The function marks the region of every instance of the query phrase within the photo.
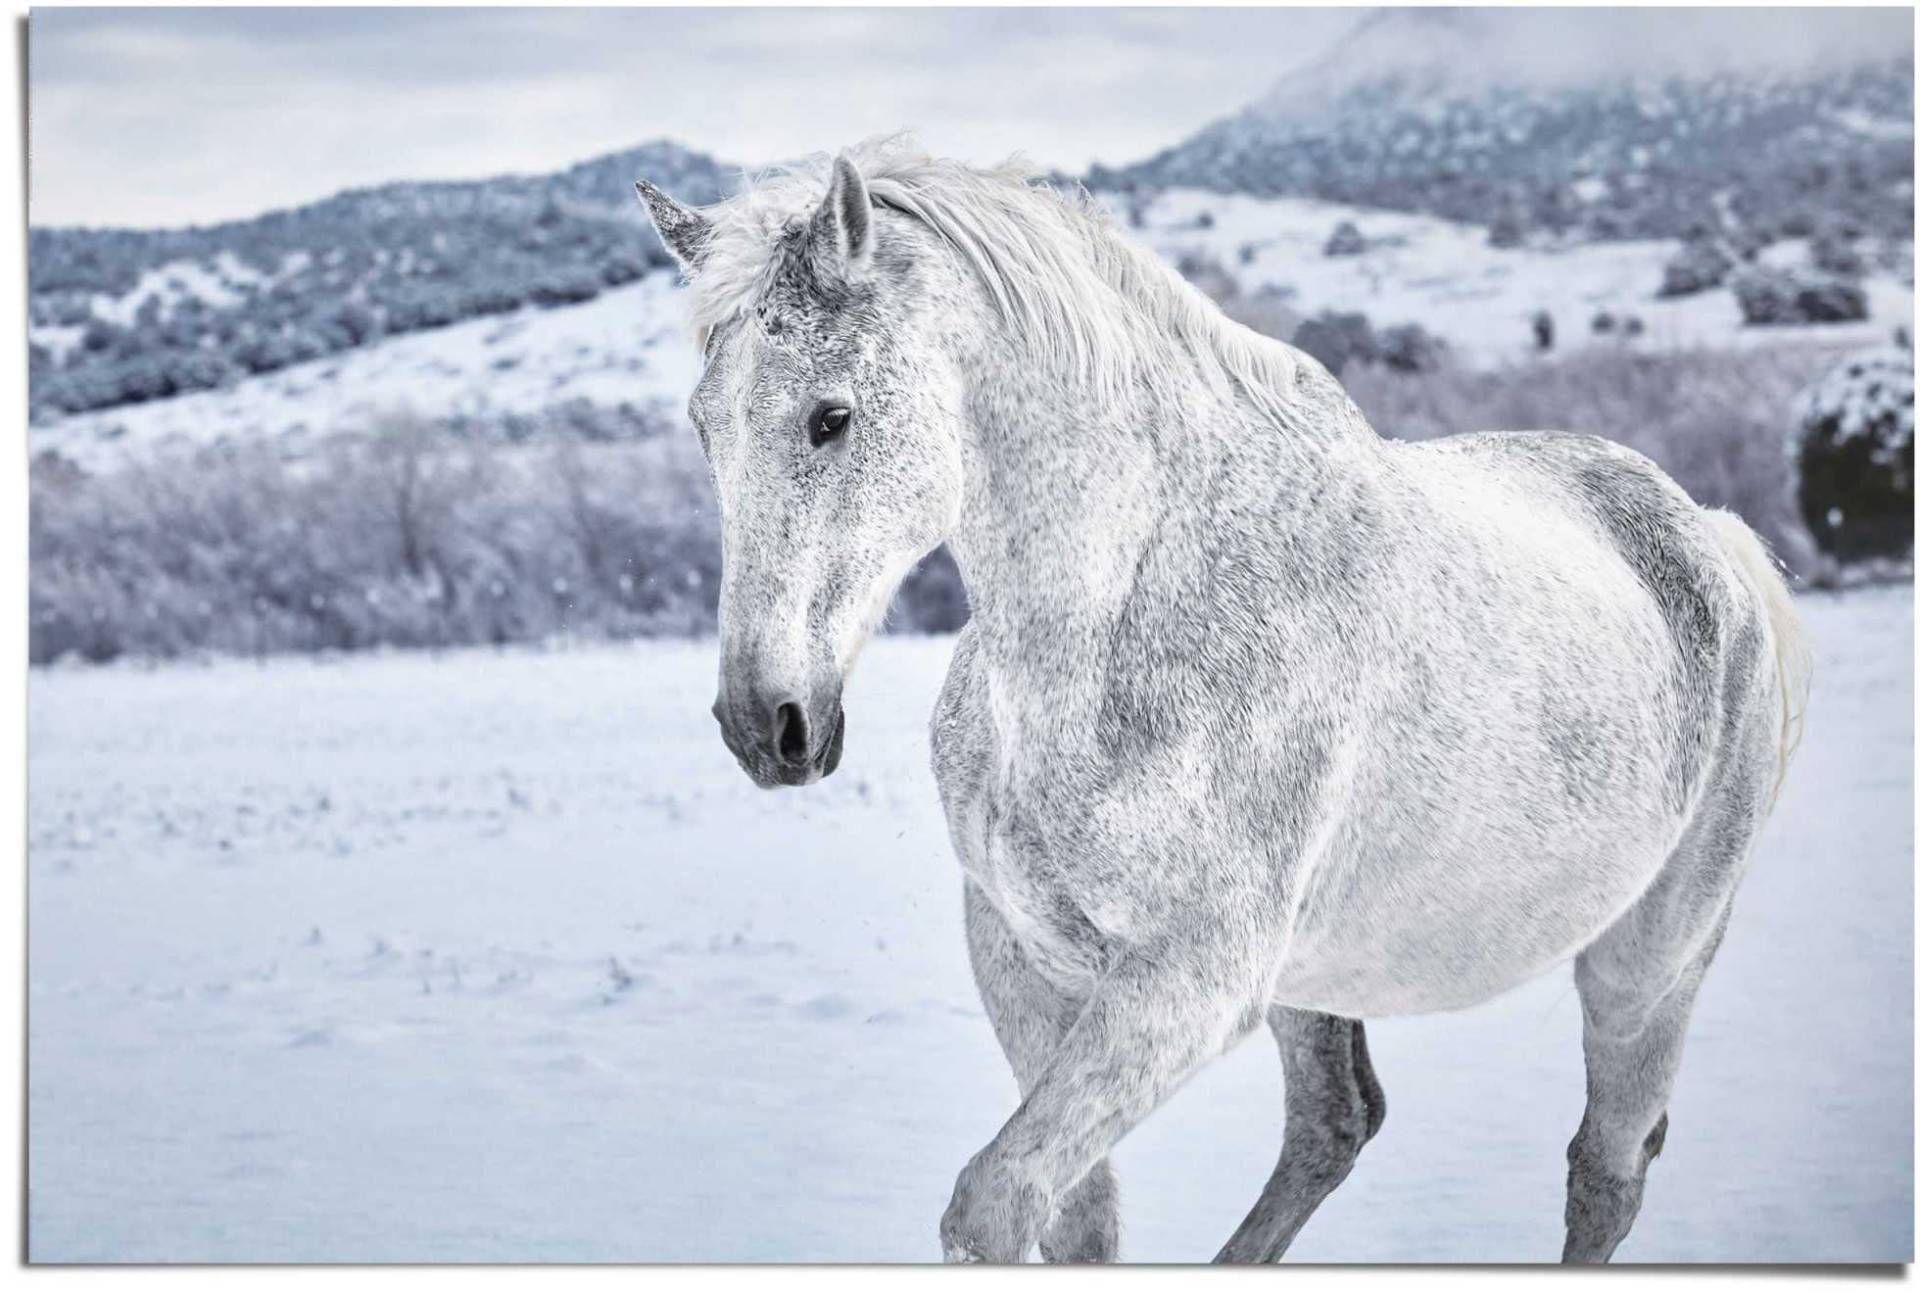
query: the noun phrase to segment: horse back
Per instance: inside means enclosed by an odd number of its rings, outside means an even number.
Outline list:
[[[1402,518],[1391,549],[1368,564],[1366,600],[1381,607],[1379,628],[1357,658],[1360,703],[1350,708],[1351,792],[1329,805],[1324,847],[1304,859],[1295,920],[1279,987],[1287,1003],[1358,1016],[1461,1007],[1513,986],[1571,955],[1614,921],[1654,880],[1708,792],[1719,752],[1747,739],[1752,704],[1733,662],[1757,656],[1759,616],[1701,509],[1649,461],[1607,442],[1564,434],[1467,436],[1391,450],[1381,511]]]
[[[1754,683],[1754,663],[1762,653],[1765,611],[1736,571],[1705,510],[1654,463],[1626,446],[1594,436],[1560,432],[1507,432],[1454,437],[1450,451],[1525,493],[1540,512],[1570,517],[1598,538],[1604,564],[1623,571],[1657,616],[1662,638],[1674,757],[1670,787],[1677,801],[1690,801],[1730,710],[1742,708]],[[1605,573],[1573,561],[1561,575],[1569,581],[1592,580]]]

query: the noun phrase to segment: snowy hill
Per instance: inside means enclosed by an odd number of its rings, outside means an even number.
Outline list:
[[[1688,19],[1432,9],[1387,11],[1361,22],[1333,50],[1281,78],[1262,99],[1158,156],[1118,171],[1096,167],[1087,182],[1168,259],[1207,274],[1210,289],[1248,296],[1276,336],[1319,311],[1363,311],[1375,325],[1420,323],[1471,364],[1493,364],[1527,352],[1535,313],[1554,315],[1560,349],[1620,341],[1593,328],[1611,319],[1644,347],[1773,343],[1801,333],[1839,342],[1880,341],[1912,315],[1912,78],[1910,48],[1864,63],[1857,52],[1806,49],[1763,68],[1702,61],[1700,39],[1605,47]],[[405,406],[434,420],[528,418],[582,400],[633,422],[678,407],[692,363],[667,300],[667,258],[632,199],[631,179],[643,174],[692,202],[716,200],[737,185],[738,170],[664,140],[545,174],[475,182],[386,184],[246,221],[179,230],[33,229],[30,242],[31,442],[82,459],[122,445],[323,434]],[[1865,318],[1813,330],[1745,328],[1726,288],[1658,298],[1675,240],[1703,228],[1730,264],[1795,265],[1820,244],[1856,266]],[[1338,221],[1351,220],[1367,238],[1362,254],[1329,258],[1322,249]]]
[[[1546,309],[1559,323],[1561,351],[1600,344],[1671,350],[1807,341],[1858,344],[1882,341],[1913,318],[1913,286],[1896,273],[1877,272],[1864,282],[1871,316],[1858,324],[1756,329],[1744,327],[1732,293],[1723,289],[1668,300],[1656,296],[1672,243],[1635,241],[1497,249],[1480,226],[1306,199],[1270,199],[1181,189],[1146,200],[1114,200],[1117,217],[1136,237],[1216,291],[1268,302],[1297,318],[1328,310],[1365,312],[1377,325],[1416,323],[1444,339],[1458,361],[1485,367],[1524,358],[1534,346],[1531,316]],[[602,411],[606,420],[634,431],[677,422],[698,370],[671,272],[660,270],[574,305],[517,310],[381,340],[204,391],[36,422],[29,428],[32,447],[104,467],[128,451],[273,437],[295,453],[327,433],[359,430],[399,412],[493,432],[571,408]],[[1329,233],[1344,220],[1360,229],[1369,249],[1351,257],[1323,254]],[[1766,250],[1765,262],[1792,265],[1806,257],[1805,241],[1788,240]],[[1598,317],[1637,321],[1634,338],[1593,328]]]
[[[402,335],[424,332],[480,317],[586,301],[670,263],[633,199],[632,180],[645,174],[693,201],[713,201],[730,190],[736,173],[703,155],[665,141],[597,158],[546,176],[508,176],[479,182],[391,184],[248,220],[179,230],[34,229],[30,236],[31,403],[36,418],[135,404],[218,388]]]
[[[1772,65],[1736,67],[1666,57],[1654,26],[1633,49],[1594,49],[1590,38],[1623,38],[1619,23],[1574,31],[1566,12],[1386,10],[1363,23],[1324,57],[1282,79],[1261,100],[1148,160],[1116,170],[1097,167],[1088,182],[1105,189],[1192,187],[1260,195],[1299,195],[1596,238],[1680,237],[1696,226],[1736,229],[1763,243],[1838,219],[1885,238],[1912,239],[1912,50],[1888,51],[1880,61],[1834,60],[1813,49]]]
[[[1133,207],[1143,225],[1133,232],[1178,266],[1205,262],[1201,278],[1223,271],[1241,296],[1266,294],[1300,316],[1327,310],[1364,312],[1375,324],[1417,324],[1445,340],[1458,360],[1480,368],[1525,358],[1535,347],[1530,321],[1543,310],[1556,320],[1559,352],[1591,345],[1626,345],[1668,351],[1806,342],[1859,344],[1881,340],[1913,319],[1911,272],[1876,270],[1864,281],[1869,318],[1853,324],[1762,328],[1745,326],[1732,292],[1722,289],[1663,299],[1657,292],[1674,244],[1657,240],[1555,241],[1504,249],[1490,246],[1486,227],[1428,216],[1305,199],[1272,199],[1177,188]],[[1799,268],[1810,255],[1806,239],[1786,239],[1770,246],[1757,257],[1762,264]],[[1326,255],[1325,245],[1341,223],[1352,223],[1367,243],[1359,255]]]
[[[365,431],[398,416],[511,434],[515,419],[535,419],[583,404],[635,430],[677,418],[700,369],[684,328],[671,272],[657,271],[576,305],[547,309],[524,307],[507,314],[474,318],[437,329],[384,339],[212,389],[30,424],[32,451],[53,450],[86,466],[107,467],[131,450],[146,451],[271,439],[296,456],[330,433]]]
[[[1911,48],[1874,60],[1811,48],[1768,67],[1677,61],[1665,48],[1712,49],[1700,39],[1596,49],[1686,18],[1671,14],[1596,24],[1576,12],[1389,10],[1361,22],[1333,50],[1283,77],[1262,99],[1158,156],[1120,170],[1096,166],[1086,181],[1131,216],[1154,196],[1188,189],[1253,198],[1300,198],[1441,219],[1405,230],[1407,253],[1384,251],[1338,267],[1318,264],[1294,231],[1333,215],[1330,207],[1231,208],[1243,242],[1257,243],[1262,284],[1278,278],[1312,309],[1367,309],[1368,284],[1418,276],[1417,296],[1472,296],[1503,312],[1475,350],[1505,351],[1513,310],[1606,308],[1682,318],[1697,340],[1727,329],[1696,326],[1694,314],[1727,315],[1725,294],[1639,311],[1642,248],[1706,228],[1737,255],[1793,259],[1808,236],[1846,240],[1894,290],[1869,287],[1874,320],[1904,315],[1911,275],[1913,91]],[[30,232],[30,408],[37,444],[83,439],[214,414],[195,436],[212,438],[252,419],[261,391],[313,392],[327,373],[352,386],[373,370],[440,369],[432,334],[530,310],[563,310],[626,290],[669,263],[631,197],[631,179],[643,174],[691,202],[714,201],[736,186],[740,171],[678,144],[659,141],[552,172],[472,182],[387,184],[245,221],[176,230],[35,229]],[[1466,250],[1462,231],[1537,255],[1490,261]],[[1563,255],[1568,243],[1621,242],[1590,261]],[[534,364],[566,399],[580,365],[558,374]],[[446,382],[435,379],[412,402],[438,408]],[[1386,301],[1402,321],[1420,321],[1424,305]],[[1592,283],[1602,264],[1620,264],[1618,287]],[[493,330],[470,327],[443,348],[469,354],[468,338]],[[398,338],[420,338],[374,361],[358,360]],[[326,401],[296,420],[327,421],[335,410]],[[1233,268],[1240,244],[1214,249]],[[531,331],[564,336],[571,323]],[[1578,263],[1573,288],[1558,276]]]

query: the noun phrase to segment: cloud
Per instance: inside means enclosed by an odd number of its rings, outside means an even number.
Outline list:
[[[541,171],[664,135],[740,164],[788,158],[874,134],[913,127],[931,149],[989,161],[1016,151],[1066,169],[1138,159],[1261,96],[1281,74],[1323,50],[1358,21],[1356,11],[1301,9],[38,9],[29,21],[32,220],[37,224],[174,224],[240,217],[376,182]],[[1771,11],[1769,18],[1725,10],[1674,20],[1672,41],[1694,48],[1778,54],[1837,39],[1888,41],[1906,18],[1900,11]],[[1579,19],[1583,49],[1644,48],[1645,36],[1608,42],[1606,14]]]

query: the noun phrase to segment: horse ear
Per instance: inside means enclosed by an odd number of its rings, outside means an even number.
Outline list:
[[[824,282],[845,284],[862,275],[871,261],[874,237],[872,205],[865,181],[851,160],[843,153],[835,159],[828,192],[809,223],[808,250],[816,276]]]
[[[644,179],[638,179],[634,185],[664,246],[680,265],[683,275],[690,278],[697,272],[705,255],[712,222],[697,210],[680,203]]]

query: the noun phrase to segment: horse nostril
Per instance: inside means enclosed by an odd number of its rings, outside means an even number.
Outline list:
[[[799,705],[791,701],[778,706],[774,720],[775,746],[780,757],[789,764],[799,764],[807,759],[810,747],[805,716]]]

